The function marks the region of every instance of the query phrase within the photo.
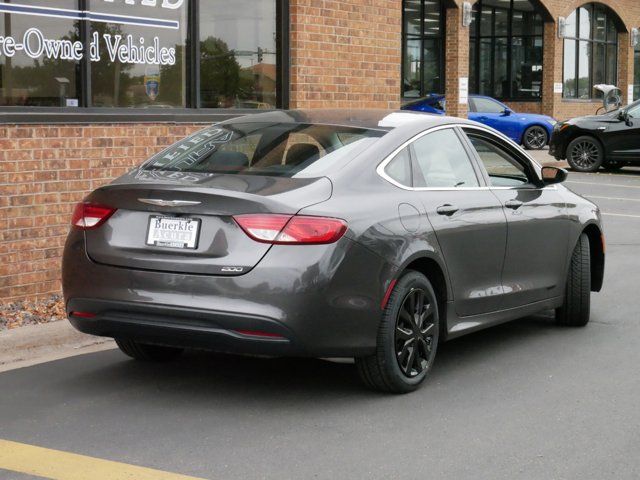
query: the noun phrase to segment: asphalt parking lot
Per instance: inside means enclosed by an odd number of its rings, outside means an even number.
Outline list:
[[[640,169],[625,169],[618,174],[570,174],[567,186],[597,203],[603,210],[608,249],[604,292],[593,295],[592,320],[587,329],[556,328],[550,314],[532,317],[454,340],[442,346],[430,381],[418,392],[400,397],[370,393],[360,386],[353,365],[313,360],[239,358],[193,353],[174,363],[155,365],[134,363],[115,350],[75,357],[0,374],[0,439],[210,479],[361,479],[414,479],[422,477],[457,479],[640,479],[640,374],[640,313]],[[0,470],[0,479],[36,478]]]

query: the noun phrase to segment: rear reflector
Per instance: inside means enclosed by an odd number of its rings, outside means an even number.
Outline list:
[[[269,338],[282,338],[280,339],[286,338],[281,335],[267,332],[250,330],[235,330],[236,333],[239,333],[246,336],[260,337]]]
[[[95,318],[96,316],[96,314],[88,312],[71,312],[70,315],[71,317],[86,318],[86,319]]]
[[[393,279],[390,283],[385,294],[381,303],[381,308],[383,311],[386,307],[388,303],[393,290],[397,282],[397,279]]]
[[[86,203],[80,203],[75,206],[72,218],[72,226],[85,230],[93,229],[97,228],[107,221],[116,211],[116,209],[108,206]]]
[[[237,216],[233,218],[249,237],[259,242],[273,244],[287,244],[291,245],[302,244],[327,244],[334,243],[342,237],[348,228],[346,222],[340,219],[308,216],[294,216],[274,214],[250,214]]]

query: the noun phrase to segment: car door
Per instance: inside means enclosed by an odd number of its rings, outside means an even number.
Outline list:
[[[604,131],[602,131],[602,138],[604,141],[606,149],[606,158],[610,160],[640,160],[640,104],[631,106],[627,111],[628,117],[628,123],[621,119],[609,123]]]
[[[480,172],[471,160],[469,150],[465,145],[461,130],[451,126],[434,129],[421,136],[410,145],[414,171],[414,186],[434,230],[446,264],[453,292],[456,314],[460,317],[480,314],[494,311],[499,307],[503,293],[501,277],[506,246],[506,219],[500,202],[485,186]]]
[[[538,174],[530,160],[519,150],[492,133],[476,127],[464,127],[464,131],[476,154],[492,193],[500,200],[507,218],[507,245],[502,280],[505,295],[500,309],[512,308],[563,295],[564,291],[569,227],[566,205],[556,186],[545,186],[540,182]]]
[[[489,98],[481,97],[471,97],[470,102],[471,110],[469,114],[469,119],[485,124],[499,131],[518,143],[520,136],[520,127],[513,114],[508,114],[504,112],[509,110],[506,105]]]

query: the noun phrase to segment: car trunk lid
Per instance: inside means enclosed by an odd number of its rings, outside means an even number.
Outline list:
[[[269,250],[271,245],[257,242],[248,237],[233,219],[234,215],[257,213],[273,213],[293,215],[303,208],[330,199],[332,188],[331,182],[326,177],[303,179],[242,175],[218,175],[175,172],[148,172],[137,170],[108,186],[97,190],[87,198],[88,202],[111,206],[117,210],[103,226],[85,231],[87,253],[96,262],[112,266],[168,272],[214,275],[241,275],[253,269]]]

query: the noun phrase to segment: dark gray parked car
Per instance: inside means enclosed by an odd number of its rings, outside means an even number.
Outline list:
[[[75,210],[63,260],[63,285],[69,319],[80,331],[115,338],[123,352],[137,359],[160,360],[178,355],[185,346],[228,352],[321,357],[355,357],[359,374],[371,388],[394,392],[412,391],[423,381],[432,367],[438,343],[486,327],[553,308],[561,325],[582,326],[589,321],[590,293],[603,287],[604,245],[598,207],[558,184],[566,178],[566,171],[537,165],[516,144],[483,125],[463,120],[408,112],[368,111],[282,111],[237,118],[208,128],[172,146],[116,181],[91,193]]]

